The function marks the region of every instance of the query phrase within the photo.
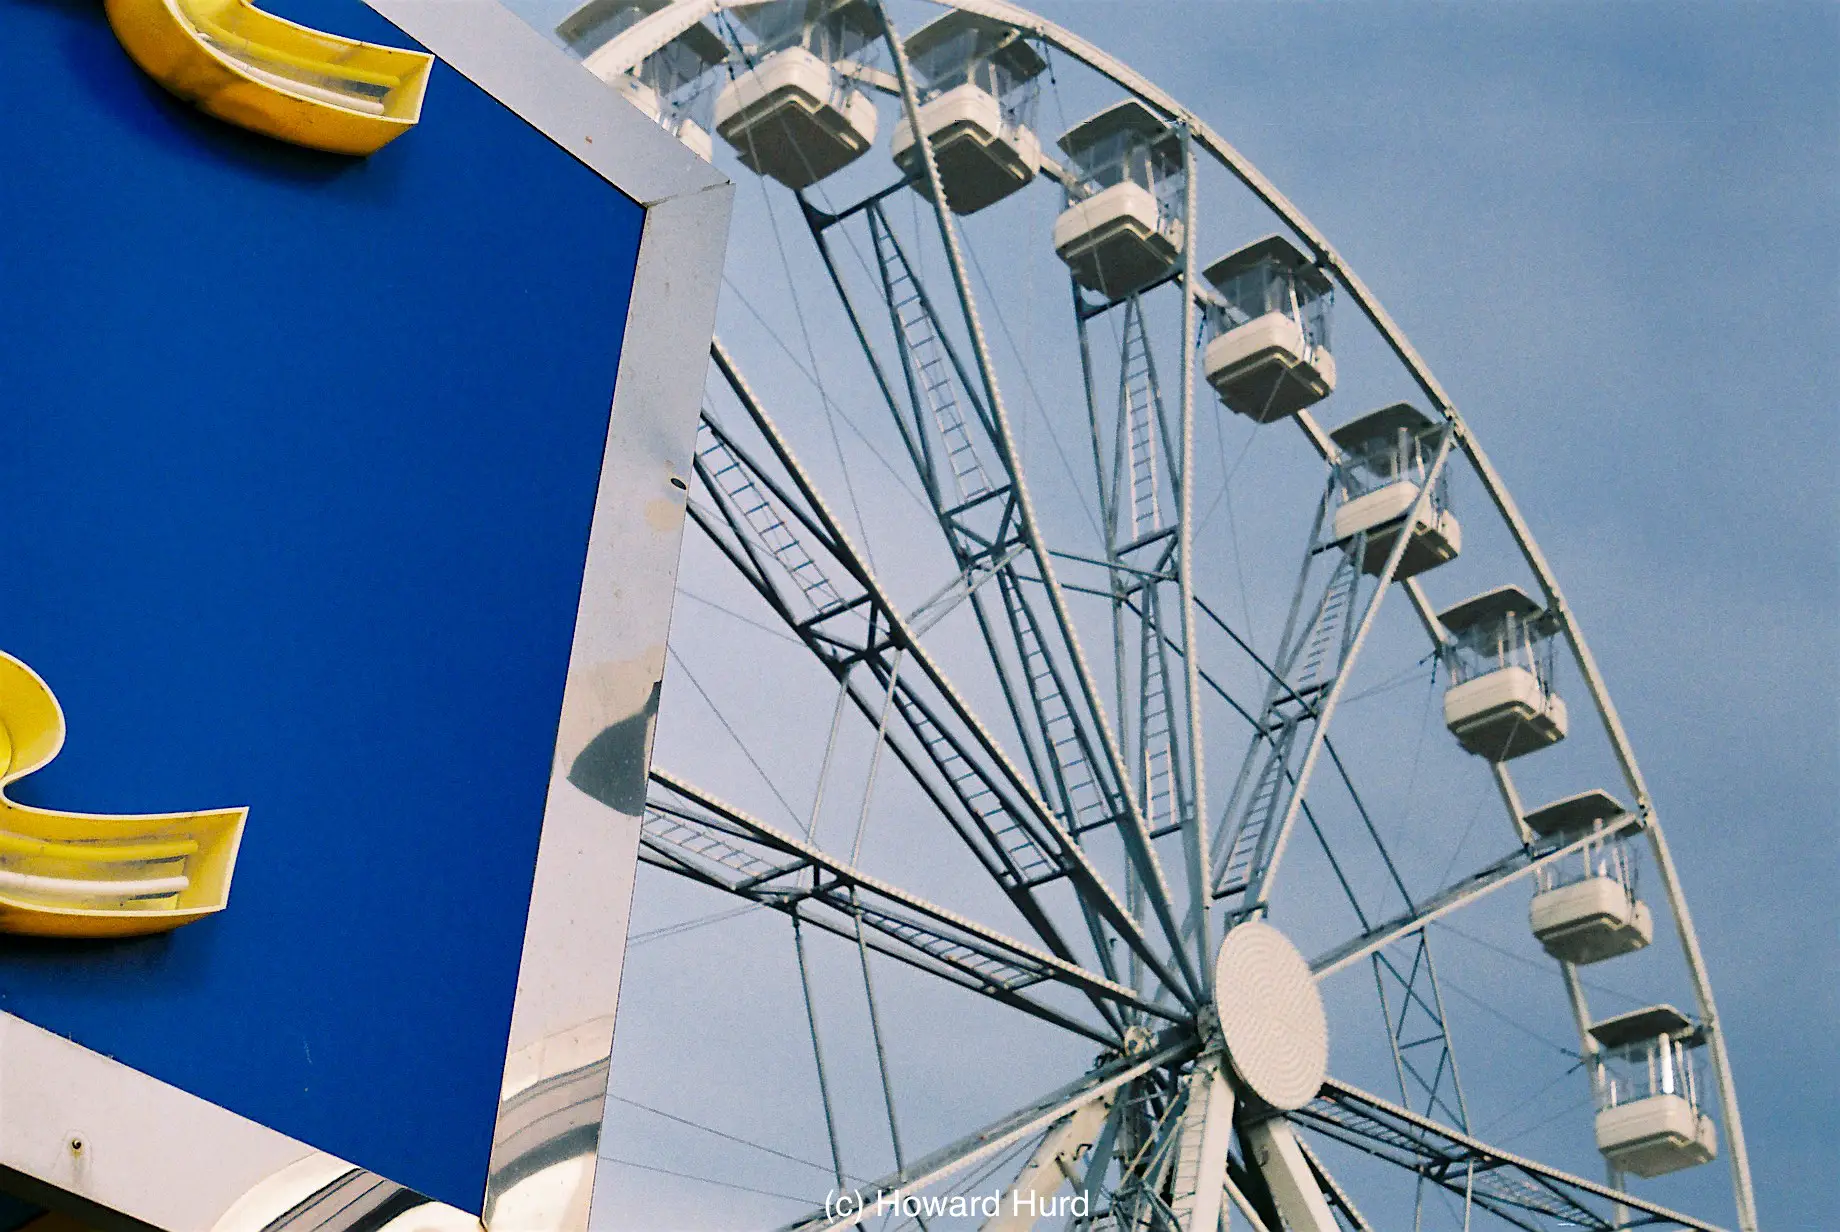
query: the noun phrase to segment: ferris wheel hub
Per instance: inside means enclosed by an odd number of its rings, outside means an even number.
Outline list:
[[[1217,954],[1214,976],[1215,1008],[1232,1069],[1242,1083],[1263,1101],[1280,1110],[1297,1110],[1315,1097],[1327,1074],[1328,1038],[1325,1012],[1312,972],[1300,952],[1279,929],[1261,921],[1249,921],[1229,930]]]

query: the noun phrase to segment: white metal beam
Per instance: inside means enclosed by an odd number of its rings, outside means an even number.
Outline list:
[[[1293,1232],[1339,1232],[1334,1216],[1313,1175],[1291,1125],[1282,1119],[1272,1119],[1252,1126],[1243,1131],[1254,1164],[1259,1168],[1286,1226]]]
[[[1235,1097],[1225,1073],[1224,1055],[1217,1053],[1200,1061],[1188,1075],[1185,1107],[1177,1147],[1171,1205],[1181,1232],[1216,1232],[1221,1214]]]
[[[1074,1163],[1093,1146],[1115,1101],[1115,1092],[1090,1101],[1049,1132],[1023,1169],[1000,1197],[998,1214],[981,1225],[981,1232],[1031,1232],[1043,1216],[1051,1214],[1054,1197],[1071,1176]]]

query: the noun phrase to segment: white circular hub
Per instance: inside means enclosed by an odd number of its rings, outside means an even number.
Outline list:
[[[1233,1072],[1262,1100],[1280,1110],[1295,1110],[1313,1099],[1326,1076],[1328,1045],[1326,1018],[1314,978],[1301,954],[1277,928],[1254,920],[1232,929],[1222,942],[1215,964],[1215,1004]]]

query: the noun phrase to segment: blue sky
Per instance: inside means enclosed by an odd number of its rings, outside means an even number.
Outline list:
[[[1766,1228],[1840,1226],[1833,1140],[1840,1074],[1829,1037],[1840,1016],[1836,845],[1837,687],[1836,427],[1840,427],[1840,243],[1840,5],[1814,4],[1511,3],[1507,4],[1118,3],[1090,0],[1037,7],[1145,73],[1207,119],[1303,209],[1384,302],[1437,373],[1502,471],[1579,614],[1630,732],[1679,863],[1726,1024]],[[522,5],[550,25],[571,5]],[[730,262],[767,262],[766,250],[743,245]]]

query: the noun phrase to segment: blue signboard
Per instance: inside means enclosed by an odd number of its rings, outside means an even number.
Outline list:
[[[18,56],[0,84],[5,174],[0,176],[0,521],[7,544],[0,649],[34,668],[63,704],[69,740],[52,761],[7,789],[11,800],[50,808],[122,814],[248,807],[228,908],[164,935],[110,940],[0,937],[0,1010],[455,1206],[479,1210],[561,699],[643,210],[445,64],[434,65],[419,126],[366,159],[301,149],[221,123],[167,94],[126,57],[97,2],[0,0],[0,25]],[[309,25],[404,48],[414,43],[357,0],[293,0],[266,6]]]

